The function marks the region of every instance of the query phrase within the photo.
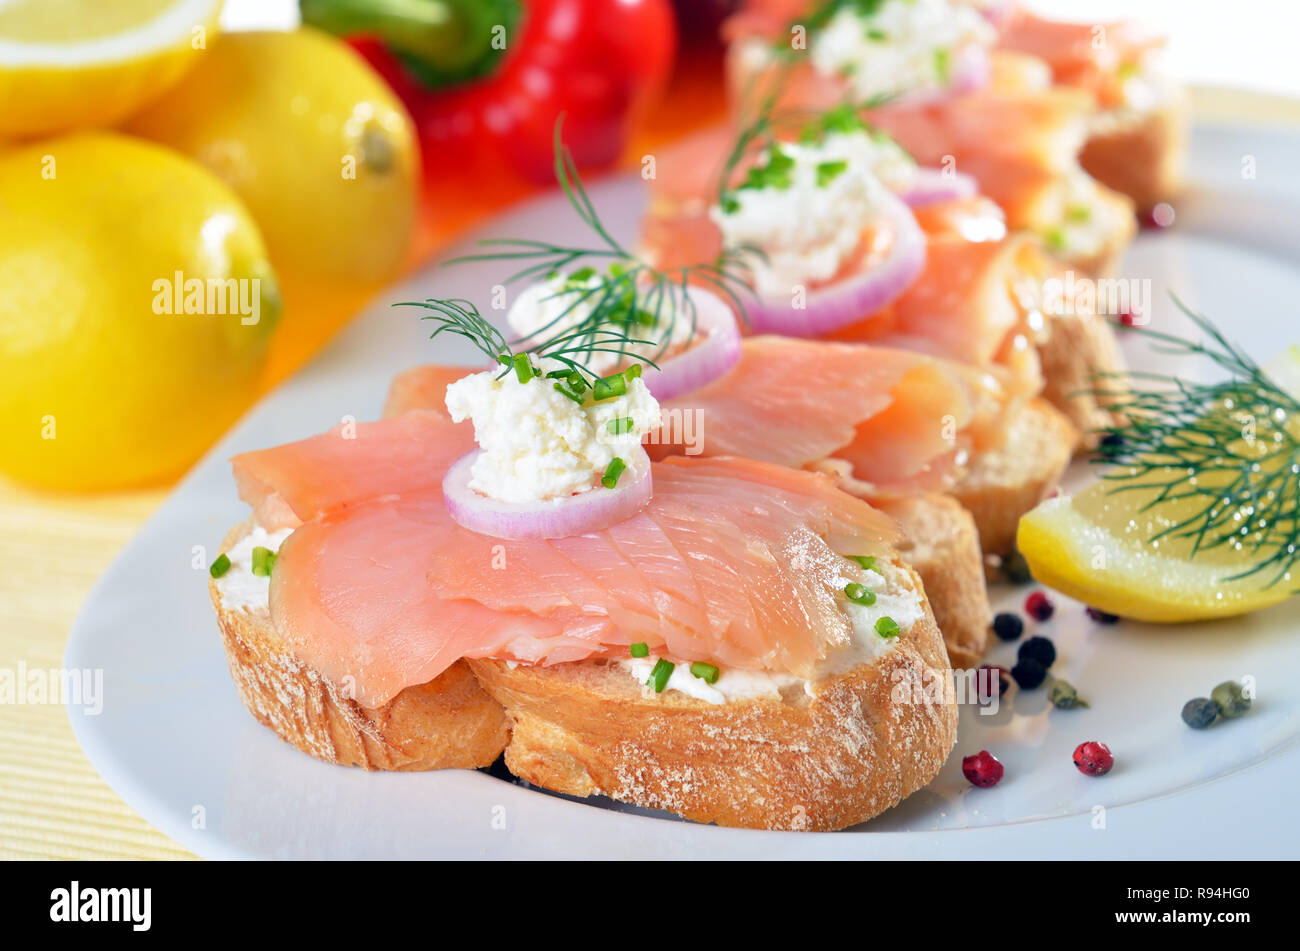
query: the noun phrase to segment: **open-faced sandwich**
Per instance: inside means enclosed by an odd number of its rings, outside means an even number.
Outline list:
[[[601,377],[589,375],[554,346],[515,353],[486,331],[481,338],[507,361],[445,387],[445,413],[413,410],[374,423],[346,424],[308,440],[236,457],[235,479],[254,516],[231,532],[211,589],[233,676],[246,707],[287,741],[321,759],[371,768],[416,769],[486,766],[502,752],[513,773],[545,788],[580,796],[599,794],[704,821],[765,828],[834,829],[865,821],[930,781],[954,744],[956,719],[944,644],[920,579],[898,550],[903,538],[895,522],[820,474],[737,457],[651,461],[639,443],[660,417],[638,365]],[[483,325],[463,304],[443,302],[446,326],[475,334]]]
[[[727,25],[730,91],[738,115],[743,116],[767,98],[787,109],[818,111],[849,101],[922,164],[967,173],[1002,207],[1013,230],[1035,232],[1069,266],[1095,273],[1110,272],[1135,231],[1133,211],[1169,197],[1180,185],[1185,121],[1178,92],[1161,74],[1157,58],[1163,39],[1129,24],[1070,24],[1044,20],[1019,10],[1014,3],[981,3],[970,0],[883,0],[871,3],[839,3],[828,0],[747,0]]]

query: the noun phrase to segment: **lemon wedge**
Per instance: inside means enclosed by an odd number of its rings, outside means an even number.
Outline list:
[[[1259,510],[1225,507],[1242,533],[1233,543],[1197,549],[1194,537],[1178,537],[1178,527],[1206,511],[1207,495],[1160,499],[1160,489],[1142,487],[1168,482],[1183,488],[1217,489],[1226,487],[1235,473],[1208,467],[1197,473],[1165,467],[1135,474],[1136,470],[1112,467],[1107,478],[1072,496],[1049,499],[1021,518],[1016,542],[1036,580],[1113,615],[1153,622],[1180,622],[1235,616],[1284,602],[1298,587],[1290,572],[1278,574],[1289,552],[1278,552],[1278,545],[1256,547]],[[1266,367],[1268,378],[1293,395],[1300,392],[1300,348],[1292,347]],[[1260,445],[1260,471],[1266,474],[1292,464],[1288,454],[1271,455]],[[1274,502],[1271,511],[1291,519],[1297,500]],[[1240,577],[1271,556],[1281,554],[1284,559],[1257,572]],[[1240,445],[1234,445],[1236,461],[1245,455]],[[1294,489],[1294,476],[1282,483]],[[1295,420],[1286,427],[1294,432]]]
[[[177,82],[214,39],[221,0],[32,0],[0,0],[0,119],[0,138],[31,138],[83,127],[112,125],[128,117]]]
[[[1149,542],[1153,534],[1178,518],[1177,503],[1143,513],[1138,511],[1145,499],[1154,495],[1152,489],[1114,494],[1114,484],[1101,482],[1073,496],[1047,500],[1021,519],[1016,542],[1036,580],[1094,607],[1119,616],[1150,622],[1181,622],[1233,616],[1272,606],[1290,597],[1296,583],[1288,576],[1269,586],[1274,575],[1266,571],[1238,581],[1229,579],[1256,564],[1257,557],[1234,549],[1202,551],[1191,557],[1192,542],[1182,539]]]

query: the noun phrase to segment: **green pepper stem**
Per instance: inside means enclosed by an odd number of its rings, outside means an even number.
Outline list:
[[[488,73],[511,38],[507,35],[519,18],[520,0],[299,0],[302,22],[340,37],[365,36],[377,38],[395,52],[402,55],[424,83],[435,86]],[[506,43],[493,43],[499,27],[506,29]]]

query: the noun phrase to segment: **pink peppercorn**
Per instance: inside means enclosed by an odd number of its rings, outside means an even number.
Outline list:
[[[981,750],[978,754],[964,757],[962,761],[962,768],[964,776],[975,786],[983,788],[994,786],[1003,778],[1004,768],[1000,761],[986,750]]]

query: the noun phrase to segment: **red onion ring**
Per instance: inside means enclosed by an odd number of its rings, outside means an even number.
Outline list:
[[[649,502],[653,494],[652,466],[643,448],[635,447],[636,458],[627,466],[615,489],[608,489],[599,485],[585,492],[558,499],[524,503],[504,502],[487,497],[469,487],[472,465],[482,450],[474,450],[453,463],[445,475],[442,487],[446,506],[453,519],[464,528],[480,534],[507,539],[539,539],[565,537],[598,531],[635,515]]]
[[[971,197],[978,193],[978,182],[971,176],[964,173],[935,168],[918,167],[911,182],[899,195],[909,206],[915,208],[937,203],[962,199]]]
[[[754,331],[802,337],[818,336],[859,321],[886,306],[902,294],[924,269],[926,246],[925,236],[908,206],[893,193],[883,192],[884,221],[891,226],[894,239],[886,258],[870,270],[849,276],[809,291],[803,309],[795,309],[789,299],[759,298],[748,305],[750,325]]]
[[[741,353],[741,338],[732,310],[721,298],[704,289],[693,287],[686,290],[694,306],[697,333],[689,347],[676,356],[664,361],[658,370],[646,366],[642,378],[653,397],[662,402],[698,389],[724,375],[739,361]],[[684,306],[677,316],[678,320],[690,318],[689,307]]]

